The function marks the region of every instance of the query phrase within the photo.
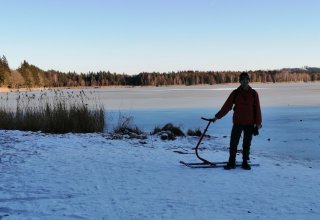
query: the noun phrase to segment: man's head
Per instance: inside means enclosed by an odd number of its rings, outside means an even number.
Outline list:
[[[242,72],[239,77],[239,82],[241,82],[241,80],[246,79],[248,79],[250,82],[250,78],[248,73],[246,72]]]
[[[242,88],[246,90],[247,89],[249,88],[249,84],[250,80],[249,74],[246,72],[242,72],[239,77],[239,81],[241,84]]]

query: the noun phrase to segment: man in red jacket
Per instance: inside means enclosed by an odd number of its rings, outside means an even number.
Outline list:
[[[242,168],[248,170],[252,169],[248,162],[249,156],[252,137],[253,134],[257,134],[259,129],[262,127],[262,119],[259,98],[258,93],[253,89],[249,85],[250,78],[247,72],[244,72],[240,74],[239,80],[241,84],[238,88],[231,93],[219,112],[217,113],[212,121],[223,118],[233,107],[234,112],[233,117],[233,127],[231,132],[231,136],[229,154],[230,152],[229,160],[227,164],[224,168],[228,170],[236,168],[236,159],[237,147],[239,143],[240,137],[243,131],[243,159]]]

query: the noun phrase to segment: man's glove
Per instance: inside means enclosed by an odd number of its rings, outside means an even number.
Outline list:
[[[253,129],[253,135],[255,136],[259,135],[259,129],[263,126],[259,125],[255,125]]]
[[[210,121],[213,123],[218,119],[214,117],[215,118],[211,118]]]

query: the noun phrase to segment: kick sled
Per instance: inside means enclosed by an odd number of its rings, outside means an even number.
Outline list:
[[[205,159],[199,155],[198,149],[211,123],[213,123],[213,120],[211,119],[206,118],[202,117],[201,119],[207,121],[208,121],[208,123],[202,134],[199,139],[195,148],[195,153],[197,157],[201,162],[195,163],[180,161],[180,163],[188,167],[193,168],[216,168],[223,167],[227,165],[228,161],[217,162],[209,161]],[[248,164],[251,166],[259,166],[259,164],[251,163]],[[236,165],[237,167],[242,165],[242,163],[237,162]]]

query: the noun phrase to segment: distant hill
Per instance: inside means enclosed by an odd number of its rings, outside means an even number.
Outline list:
[[[316,67],[307,67],[306,69],[311,72],[320,72],[320,68]]]
[[[304,67],[302,68],[282,68],[281,71],[297,72],[301,71],[314,72],[320,72],[320,68],[316,67]]]

